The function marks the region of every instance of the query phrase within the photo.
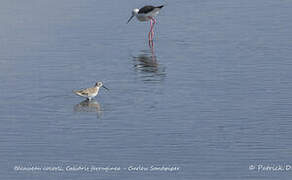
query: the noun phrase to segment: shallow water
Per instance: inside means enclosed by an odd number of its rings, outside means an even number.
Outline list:
[[[150,25],[133,20],[130,24],[126,24],[132,8],[144,6],[144,1],[68,1],[0,1],[0,80],[1,84],[0,97],[0,179],[129,179],[170,179],[291,179],[292,169],[284,171],[249,169],[251,165],[277,166],[292,165],[292,110],[292,63],[291,59],[292,55],[292,3],[288,1],[256,0],[255,1],[221,0],[156,2],[155,4],[166,4],[157,18],[158,22],[155,28],[154,49],[149,48],[146,38]],[[105,166],[119,166],[123,170],[114,172],[99,171],[95,172],[75,171],[76,172],[20,171],[14,170],[15,166],[30,167]],[[89,102],[73,94],[72,90],[93,86],[96,81],[103,81],[110,91],[101,91],[96,100]],[[181,168],[174,172],[128,171],[128,166],[173,166]]]

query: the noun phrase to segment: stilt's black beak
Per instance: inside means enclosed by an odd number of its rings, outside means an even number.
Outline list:
[[[127,22],[127,25],[129,23],[134,16],[135,15],[132,15]]]
[[[102,87],[108,91],[109,91],[109,89],[103,85]]]

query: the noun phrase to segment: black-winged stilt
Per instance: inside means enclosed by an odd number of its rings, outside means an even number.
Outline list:
[[[145,6],[140,9],[135,8],[132,12],[132,15],[129,19],[127,23],[129,23],[134,16],[140,21],[149,21],[150,19],[150,30],[148,35],[149,41],[153,41],[153,39],[154,33],[153,28],[156,22],[157,21],[153,18],[159,13],[160,9],[164,7],[163,5],[159,6],[153,6],[147,5],[149,6]]]

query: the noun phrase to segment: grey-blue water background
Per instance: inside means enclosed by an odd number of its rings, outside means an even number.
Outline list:
[[[117,0],[107,1],[85,0],[40,1],[34,0],[25,1],[9,0],[0,2],[0,173],[1,179],[9,180],[26,179],[77,179],[116,179],[139,180],[166,179],[171,180],[190,179],[291,179],[292,171],[263,171],[249,170],[249,165],[279,165],[292,164],[292,70],[292,1],[286,0],[213,0],[151,1]],[[131,166],[170,165],[182,168],[176,172],[82,172],[31,172],[15,171],[13,167],[18,166],[64,166],[68,165],[101,166],[120,166],[124,168]],[[149,29],[149,23],[142,23],[134,19],[130,24],[126,24],[133,8],[140,7],[146,4],[166,4],[158,17],[158,22],[155,28],[154,53],[147,46],[147,33]],[[97,81],[102,81],[110,88],[110,92],[102,91],[93,103],[81,102],[85,100],[73,94],[72,90],[92,86]]]

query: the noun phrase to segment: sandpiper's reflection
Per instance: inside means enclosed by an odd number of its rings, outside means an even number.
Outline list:
[[[83,101],[78,104],[77,103],[74,107],[74,111],[77,112],[97,112],[97,118],[101,118],[102,114],[102,111],[101,106],[97,101],[93,99],[94,100],[89,100],[87,99]]]
[[[163,80],[164,80],[165,76],[166,76],[165,69],[162,65],[158,63],[157,58],[154,53],[153,49],[150,49],[150,51],[145,50],[141,52],[138,56],[134,57],[136,56],[133,57],[134,63],[134,67],[137,72],[139,72],[139,74],[143,80],[144,81],[148,81],[153,82],[157,81],[159,82]]]

